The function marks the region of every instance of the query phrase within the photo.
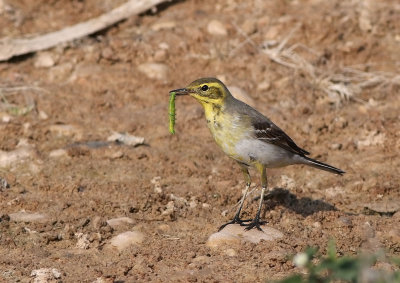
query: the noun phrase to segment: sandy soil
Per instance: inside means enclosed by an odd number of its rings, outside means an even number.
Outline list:
[[[32,271],[46,268],[55,269],[50,278],[64,282],[201,281],[224,282],[250,282],[278,279],[300,270],[293,265],[289,257],[309,246],[318,246],[324,251],[330,239],[335,239],[339,254],[383,251],[388,255],[400,255],[400,169],[399,79],[392,76],[400,71],[400,7],[396,1],[252,1],[192,1],[173,2],[158,9],[130,19],[87,38],[46,51],[21,57],[0,64],[0,175],[4,183],[0,187],[0,281],[29,282],[35,277]],[[245,185],[239,167],[216,146],[207,128],[200,105],[189,97],[178,97],[176,135],[168,134],[168,90],[185,86],[196,78],[216,75],[285,130],[300,146],[310,151],[312,156],[348,172],[341,177],[311,168],[297,166],[268,170],[269,182],[274,195],[266,201],[263,216],[269,226],[282,232],[284,237],[278,240],[227,245],[211,248],[206,245],[208,237],[232,217]],[[45,33],[98,16],[124,1],[5,1],[0,12],[0,37],[13,37]],[[294,69],[272,61],[265,51],[277,46],[299,24],[285,47],[300,44],[296,52],[318,72],[314,81],[304,69]],[[326,93],[318,80],[333,74],[344,74],[343,67],[368,73],[377,80],[368,85],[361,84],[374,79],[364,77],[359,79],[357,87],[350,83],[342,84],[353,91],[345,97]],[[144,237],[142,242],[118,250],[110,244],[112,238],[126,231],[140,231]],[[131,146],[106,141],[115,131],[145,138],[145,145]],[[252,171],[254,191],[246,202],[244,217],[252,217],[257,209],[259,176]],[[111,225],[106,220],[129,217]],[[383,262],[386,269],[394,269],[391,264]]]

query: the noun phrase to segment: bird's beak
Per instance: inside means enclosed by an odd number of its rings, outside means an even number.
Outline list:
[[[189,94],[189,90],[185,88],[180,88],[182,89],[171,90],[170,93],[172,92],[176,92],[175,93],[177,96],[182,95],[187,95]]]

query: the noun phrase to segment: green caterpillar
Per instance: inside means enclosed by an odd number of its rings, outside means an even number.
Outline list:
[[[175,127],[175,97],[176,93],[174,92],[170,92],[169,107],[169,131],[171,134],[175,134],[174,125]]]

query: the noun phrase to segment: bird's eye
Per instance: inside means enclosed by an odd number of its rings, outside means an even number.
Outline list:
[[[201,87],[202,91],[207,91],[208,90],[208,86],[206,85],[204,85]]]

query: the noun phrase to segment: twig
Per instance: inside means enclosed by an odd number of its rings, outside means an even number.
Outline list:
[[[126,3],[114,9],[109,12],[98,17],[63,29],[33,38],[5,39],[0,39],[0,61],[6,61],[13,57],[50,48],[59,44],[77,39],[91,34],[104,29],[112,25],[133,15],[142,13],[156,5],[170,0],[131,0]]]

